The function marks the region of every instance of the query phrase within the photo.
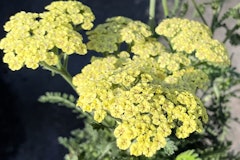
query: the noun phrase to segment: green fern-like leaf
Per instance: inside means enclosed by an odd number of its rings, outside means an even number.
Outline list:
[[[75,102],[76,100],[74,96],[73,95],[65,94],[67,93],[53,92],[46,92],[45,95],[40,96],[38,100],[39,102],[44,103],[48,103],[57,104],[61,106],[65,106],[69,108],[76,108]]]
[[[102,129],[102,131],[105,127],[103,124],[99,123],[98,123],[93,122],[89,124],[94,128],[92,129],[98,130]]]
[[[174,141],[170,140],[169,138],[165,139],[167,140],[167,145],[163,148],[165,149],[163,149],[165,153],[169,156],[169,155],[173,155],[175,152],[176,150],[177,152],[178,148],[175,144]]]
[[[240,19],[240,4],[239,4],[234,7],[229,9],[223,16],[221,20],[222,21],[226,19],[231,17],[232,18],[236,19]]]
[[[230,153],[228,153],[231,145],[231,142],[229,141],[227,142],[218,144],[217,146],[209,147],[208,147],[201,151],[200,149],[198,152],[204,160],[223,160],[228,159],[228,158],[230,155]],[[236,160],[232,158],[231,160]],[[233,153],[232,156],[234,156]]]
[[[180,16],[181,17],[185,16],[189,8],[189,4],[188,3],[184,3],[181,8],[180,11],[179,17]]]
[[[230,38],[230,42],[231,44],[236,46],[240,44],[240,35],[236,33],[237,34],[233,34]]]
[[[201,160],[198,155],[197,152],[196,154],[194,150],[188,150],[184,152],[183,152],[177,156],[175,160]]]
[[[204,4],[199,4],[198,7],[198,11],[200,12],[195,11],[194,13],[194,17],[200,17],[200,14],[204,15],[203,14],[205,13],[206,9]]]

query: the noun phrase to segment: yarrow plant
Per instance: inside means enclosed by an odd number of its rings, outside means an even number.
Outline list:
[[[85,119],[85,129],[72,133],[77,137],[69,140],[65,138],[60,138],[60,142],[70,150],[70,154],[66,155],[65,159],[125,159],[145,158],[154,159],[164,158],[169,159],[176,158],[177,160],[192,159],[197,160],[204,157],[205,149],[187,148],[187,144],[192,145],[192,138],[197,136],[196,141],[206,136],[208,123],[208,110],[204,100],[198,93],[207,93],[213,83],[212,73],[221,70],[225,70],[230,67],[230,57],[223,43],[213,38],[213,31],[205,24],[184,18],[177,17],[167,18],[160,22],[156,27],[148,25],[142,22],[119,16],[106,19],[105,23],[97,25],[92,30],[95,17],[90,8],[78,1],[55,1],[46,7],[46,11],[42,13],[32,13],[20,12],[11,17],[4,27],[7,34],[0,42],[0,48],[4,51],[3,62],[7,63],[10,69],[14,71],[25,67],[35,69],[40,66],[54,73],[62,76],[72,87],[78,95],[77,101],[71,96],[49,93],[41,97],[40,101],[45,102],[60,103],[79,111]],[[72,77],[67,70],[69,56],[73,54],[85,55],[91,50],[101,54],[101,56],[93,56],[90,63],[83,68],[80,73]],[[83,37],[79,31],[85,30],[88,39],[88,43],[83,43]],[[207,146],[207,141],[202,141],[201,146]],[[163,39],[166,43],[161,43]],[[101,143],[97,144],[99,139]]]

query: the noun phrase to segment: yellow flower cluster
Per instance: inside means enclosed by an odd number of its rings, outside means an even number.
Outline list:
[[[166,37],[169,41],[172,46],[173,50],[177,51],[178,52],[183,52],[189,54],[195,54],[196,57],[201,61],[203,61],[213,65],[222,66],[227,66],[231,63],[230,62],[227,51],[223,44],[216,40],[212,39],[212,34],[209,28],[203,24],[198,22],[185,19],[176,18],[172,18],[170,19],[166,19],[161,23],[157,26],[156,31],[159,35],[162,35]]]
[[[52,3],[45,8],[49,10],[39,14],[37,13],[32,13],[20,12],[9,18],[11,19],[4,26],[5,31],[8,32],[5,38],[0,41],[0,47],[5,53],[3,61],[8,64],[11,70],[17,70],[21,69],[24,65],[28,68],[36,69],[39,65],[40,62],[44,62],[50,65],[56,65],[59,60],[59,54],[54,50],[58,49],[67,54],[74,54],[72,53],[84,54],[87,52],[86,45],[82,41],[82,36],[75,29],[80,26],[83,29],[87,30],[91,29],[93,25],[92,22],[94,20],[94,16],[89,7],[85,6],[81,2],[73,1],[57,1]]]
[[[193,67],[187,67],[187,68],[176,71],[175,71],[170,75],[164,79],[164,81],[168,87],[173,89],[176,88],[183,90],[187,90],[194,94],[195,93],[197,89],[205,89],[208,85],[209,81],[208,80],[208,76],[202,71],[198,69],[194,69]]]
[[[120,149],[129,151],[131,155],[151,157],[160,149],[166,147],[166,138],[173,134],[178,138],[185,138],[194,132],[203,132],[202,124],[208,121],[206,110],[200,100],[195,94],[197,89],[206,87],[209,78],[203,71],[192,66],[192,61],[195,57],[199,60],[217,66],[226,66],[230,64],[226,50],[222,44],[216,40],[212,39],[212,34],[208,27],[200,23],[184,19],[177,18],[167,19],[160,23],[156,29],[156,33],[164,36],[169,40],[172,51],[168,51],[153,35],[149,26],[139,21],[135,21],[124,17],[115,17],[107,19],[106,23],[98,25],[95,29],[87,32],[89,40],[87,46],[82,42],[83,38],[76,30],[80,29],[89,30],[93,27],[94,16],[90,8],[77,1],[55,1],[46,7],[46,11],[42,13],[32,13],[20,12],[11,17],[4,27],[7,34],[0,42],[0,47],[5,53],[3,61],[9,64],[10,70],[20,70],[24,65],[35,70],[43,62],[49,65],[56,65],[62,60],[58,50],[68,55],[75,53],[86,54],[88,49],[103,53],[115,53],[102,58],[93,57],[91,63],[85,66],[80,73],[73,77],[73,84],[80,96],[76,104],[84,111],[93,113],[95,121],[101,123],[108,114],[118,122],[113,134],[117,138],[116,143]],[[122,43],[126,43],[128,52],[124,51],[120,52]]]
[[[145,38],[146,38],[152,35],[150,28],[150,27],[143,23],[139,21],[134,21],[128,18],[127,18],[119,16],[117,17],[110,18],[106,20],[106,23],[98,25],[94,30],[86,32],[90,41],[87,44],[88,49],[103,53],[113,53],[119,50],[120,45],[123,41],[129,44],[141,42],[145,42]]]
[[[50,12],[45,12],[39,16],[47,21],[51,21],[52,22],[62,24],[60,25],[72,24],[75,26],[80,25],[82,29],[86,30],[90,30],[93,26],[93,22],[95,18],[91,10],[88,6],[84,5],[80,2],[76,1],[55,1],[57,2],[53,2],[49,5],[45,7]]]
[[[157,39],[153,38],[145,38],[145,41],[136,43],[136,41],[131,48],[131,52],[132,52],[137,55],[138,55],[143,58],[145,58],[154,57],[158,55],[162,55],[165,51],[165,47],[160,43],[159,42]],[[167,55],[169,55],[168,53]]]
[[[149,56],[147,59],[135,54],[132,58],[128,52],[123,51],[117,57],[113,56],[108,56],[104,58],[94,58],[91,63],[83,68],[81,73],[73,77],[73,83],[76,87],[76,89],[80,96],[76,105],[81,107],[83,111],[92,112],[96,121],[101,123],[108,114],[117,120],[118,124],[114,131],[117,145],[120,149],[129,151],[131,155],[137,156],[144,155],[147,157],[151,157],[160,149],[165,147],[166,143],[166,139],[169,135],[174,134],[179,138],[185,138],[195,131],[200,132],[203,130],[202,123],[206,123],[208,119],[207,113],[200,100],[194,95],[194,91],[190,86],[183,88],[187,85],[195,86],[195,90],[203,86],[208,77],[201,76],[200,80],[193,81],[196,77],[194,70],[180,70],[178,75],[169,75],[168,71],[161,66],[157,58]],[[168,80],[171,76],[177,78],[178,81],[169,83]],[[153,53],[146,52],[145,54],[151,55]],[[181,87],[172,87],[177,84]],[[183,84],[178,84],[179,80]],[[166,59],[167,62],[172,59]],[[202,78],[206,78],[204,81]],[[192,90],[188,90],[190,87]]]
[[[131,155],[137,156],[144,155],[151,158],[159,149],[166,147],[166,137],[174,134],[178,138],[185,138],[194,132],[202,132],[203,128],[202,124],[208,121],[206,110],[200,100],[196,95],[197,89],[204,89],[208,83],[208,76],[202,70],[194,68],[192,63],[195,55],[199,61],[203,61],[215,65],[229,65],[229,60],[225,48],[217,41],[212,39],[210,30],[205,26],[200,23],[182,19],[175,18],[165,20],[156,28],[156,32],[167,37],[173,50],[169,52],[158,40],[152,36],[149,27],[138,21],[133,21],[127,18],[121,17],[115,17],[107,20],[105,24],[98,25],[93,31],[88,32],[89,38],[88,48],[104,53],[116,53],[113,55],[109,55],[104,58],[93,58],[91,63],[83,68],[82,73],[76,75],[73,79],[73,83],[76,87],[77,92],[80,96],[77,103],[83,110],[94,114],[94,118],[97,122],[101,123],[107,115],[113,117],[118,123],[114,131],[117,146],[123,150],[128,150]],[[134,54],[123,51],[119,53],[119,46],[123,42],[129,44],[128,51]]]
[[[129,23],[128,22],[127,26],[122,29],[121,29],[120,33],[122,40],[129,44],[134,42],[138,43],[139,42],[144,42],[146,37],[148,37],[152,35],[152,34],[151,30],[149,26],[139,21],[133,21]]]
[[[170,54],[169,52],[165,51],[161,51],[161,52],[158,57],[158,61],[160,66],[162,67],[160,68],[164,68],[171,72],[178,71],[181,67],[182,66],[190,66],[191,64],[191,62],[189,58],[187,58],[187,56],[182,53],[178,52],[173,54],[174,53]]]

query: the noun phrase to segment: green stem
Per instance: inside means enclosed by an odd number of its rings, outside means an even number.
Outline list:
[[[223,43],[227,43],[226,42],[230,37],[231,39],[231,37],[236,30],[239,29],[240,25],[235,25],[232,29],[227,31],[227,35],[223,41]]]
[[[156,25],[155,22],[155,12],[156,4],[156,0],[150,0],[149,7],[149,26],[150,26],[152,31],[154,31],[155,25]]]
[[[174,8],[172,13],[175,17],[176,15],[180,5],[179,2],[179,0],[175,0],[174,3]]]
[[[213,34],[217,28],[220,27],[220,23],[221,24],[219,20],[217,19],[219,19],[219,15],[222,9],[223,3],[222,1],[221,4],[215,9],[213,9],[213,16],[211,24],[211,30]]]
[[[102,153],[98,158],[97,160],[102,160],[105,155],[110,151],[114,144],[114,142],[109,142],[111,143],[108,143]]]
[[[67,72],[64,68],[63,70],[62,68],[61,73],[60,75],[69,83],[67,84],[71,84],[70,85],[74,90],[75,92],[75,87],[72,83],[72,76],[68,73],[70,72]]]
[[[68,63],[68,57],[70,57],[66,54],[64,54],[63,61],[63,69],[64,67],[67,71]]]
[[[200,17],[205,25],[208,25],[206,21],[198,7],[195,1],[196,0],[191,0],[194,6]]]
[[[73,91],[77,91],[75,89],[75,87],[72,83],[72,76],[68,73],[66,69],[62,67],[58,68],[57,68],[53,66],[51,66],[44,62],[41,62],[41,66],[43,66],[43,68],[52,72],[56,74],[58,74],[66,80],[66,82],[75,90]]]
[[[167,0],[162,0],[162,5],[164,13],[164,16],[167,17],[169,16],[169,12],[168,7]]]

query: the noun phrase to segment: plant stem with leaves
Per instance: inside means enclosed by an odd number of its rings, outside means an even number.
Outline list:
[[[72,83],[72,77],[68,71],[67,69],[68,57],[67,55],[66,57],[64,53],[63,63],[63,65],[59,59],[59,63],[56,67],[46,64],[48,63],[42,62],[41,61],[41,66],[44,67],[42,68],[50,71],[54,74],[58,74],[63,78],[65,79],[63,80],[67,80],[66,81],[73,89],[75,92],[75,87]]]

